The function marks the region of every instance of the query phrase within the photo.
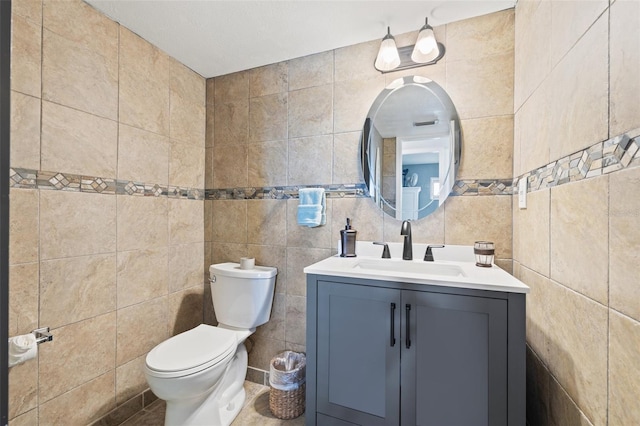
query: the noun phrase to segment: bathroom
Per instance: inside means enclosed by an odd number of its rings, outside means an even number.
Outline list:
[[[249,257],[278,269],[272,319],[251,337],[248,380],[262,383],[272,355],[287,349],[305,352],[306,290],[303,268],[332,254],[346,216],[351,218],[361,240],[401,242],[400,221],[383,214],[367,197],[328,197],[326,226],[305,229],[295,223],[297,201],[244,194],[246,199],[233,199],[233,189],[305,185],[352,185],[360,182],[357,153],[364,117],[377,94],[394,79],[406,75],[426,76],[444,87],[457,108],[464,137],[458,181],[513,180],[575,153],[603,150],[602,142],[619,136],[640,137],[640,38],[631,30],[640,27],[640,1],[517,1],[516,7],[434,28],[448,51],[438,64],[381,75],[372,65],[381,39],[207,79],[81,1],[12,0],[10,237],[9,252],[9,337],[49,325],[55,340],[39,346],[39,357],[9,370],[9,423],[13,425],[84,424],[118,424],[155,403],[142,372],[146,353],[161,341],[201,323],[215,324],[208,279],[208,265]],[[592,167],[594,177],[529,190],[526,210],[507,191],[478,195],[472,192],[450,197],[432,215],[413,223],[413,242],[469,245],[481,238],[496,242],[496,263],[532,288],[527,297],[527,417],[529,425],[639,425],[640,419],[640,293],[636,285],[640,255],[640,161],[637,157],[624,167]],[[395,35],[399,46],[413,44],[416,32]],[[115,179],[146,183],[116,192]],[[203,189],[228,193],[228,199],[204,197]]]

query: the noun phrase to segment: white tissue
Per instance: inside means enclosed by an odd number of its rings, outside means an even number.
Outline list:
[[[13,367],[37,356],[37,345],[35,336],[32,334],[25,334],[9,338],[9,367]]]

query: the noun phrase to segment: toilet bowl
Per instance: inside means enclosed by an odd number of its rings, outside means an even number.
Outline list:
[[[219,325],[215,327],[203,324],[160,343],[147,354],[144,370],[149,386],[156,396],[166,401],[165,425],[204,426],[228,426],[238,414],[245,400],[244,383],[248,362],[247,352],[243,342],[254,332],[256,327],[267,322],[270,316],[277,271],[275,268],[257,266],[252,269],[241,269],[237,263],[226,263],[210,266],[212,299]]]

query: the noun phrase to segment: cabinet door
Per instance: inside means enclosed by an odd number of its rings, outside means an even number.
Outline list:
[[[317,411],[356,424],[369,426],[382,425],[397,425],[399,417],[400,361],[400,318],[399,314],[400,290],[328,282],[318,282],[317,338]]]
[[[402,293],[403,327],[404,336],[402,343],[402,365],[401,424],[415,426],[502,426],[507,424],[507,300],[436,293],[406,291]]]

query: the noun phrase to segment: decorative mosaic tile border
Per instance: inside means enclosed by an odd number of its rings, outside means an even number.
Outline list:
[[[20,168],[10,168],[10,187],[17,188],[54,190],[120,195],[146,196],[190,199],[197,200],[204,200],[205,191],[203,189],[151,184],[130,181],[88,176],[58,172],[39,171]]]
[[[328,198],[365,198],[370,196],[365,183],[327,185],[255,187],[216,189],[204,189],[162,185],[57,172],[40,171],[15,167],[10,169],[10,186],[14,188],[44,189],[119,195],[147,196],[199,200],[293,199],[298,198],[298,189],[308,187],[324,187]],[[598,143],[512,179],[483,180],[456,180],[450,195],[456,196],[512,195],[520,180],[527,179],[529,192],[603,175],[629,167],[640,166],[640,128]]]
[[[517,188],[519,180],[528,179],[528,192],[535,191],[572,182],[603,175],[629,167],[640,166],[640,128],[632,131],[595,144],[590,147],[572,154],[522,175],[513,179],[513,188]]]

